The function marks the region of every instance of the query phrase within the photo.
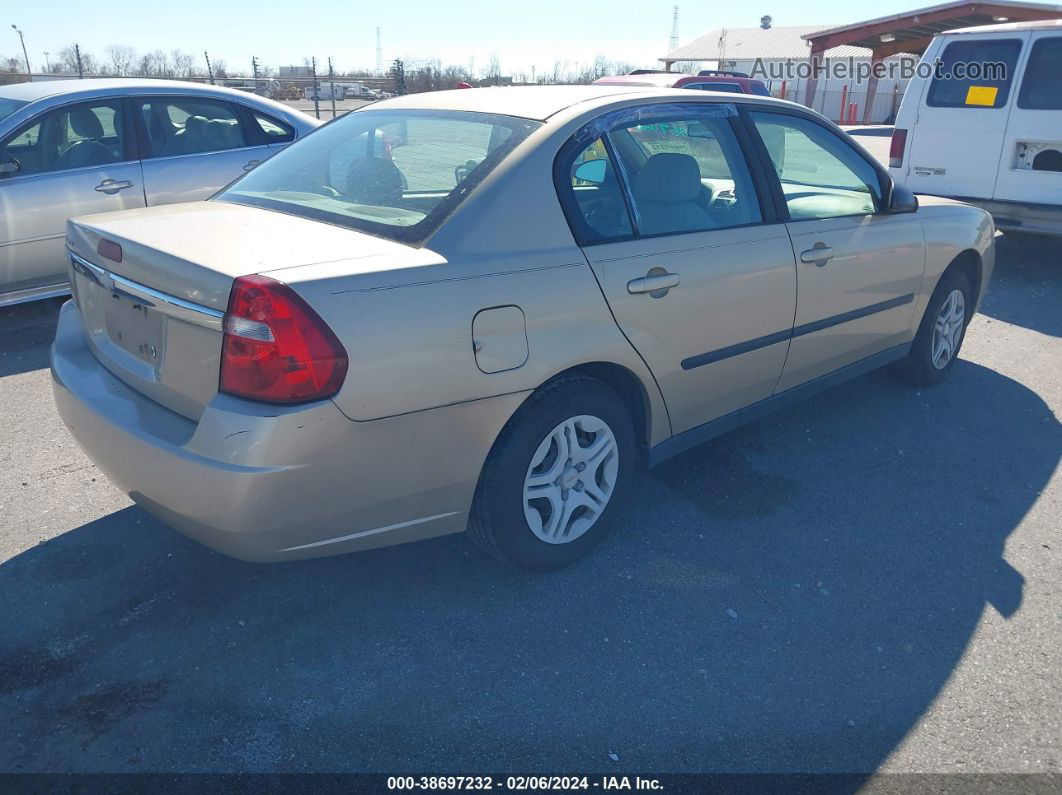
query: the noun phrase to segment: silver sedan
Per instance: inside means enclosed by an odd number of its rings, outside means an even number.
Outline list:
[[[94,79],[33,82],[0,87],[0,306],[59,295],[68,291],[63,238],[67,219],[78,215],[205,199],[279,149],[313,129],[319,121],[278,103],[240,91],[183,82],[140,79]]]

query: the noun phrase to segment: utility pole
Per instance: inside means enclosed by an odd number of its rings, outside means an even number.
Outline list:
[[[331,102],[332,119],[335,119],[337,114],[336,107],[336,102],[335,95],[336,91],[334,79],[334,72],[332,58],[328,57],[328,70],[330,86]]]
[[[48,51],[44,51],[43,53],[45,57],[46,63],[46,72],[51,73],[50,66],[49,57],[50,53]]]
[[[380,27],[376,27],[376,70],[377,74],[382,76],[383,72],[382,45],[381,47],[381,31]]]
[[[14,23],[10,26],[18,33],[23,51],[26,67],[26,71],[28,75],[32,74],[30,63],[24,39],[23,33]]]
[[[214,86],[215,82],[211,64],[208,53],[207,51],[204,51],[204,56],[208,72],[209,80],[210,84]]]
[[[79,80],[84,78],[83,70],[83,66],[80,51],[79,44],[75,43],[74,47],[75,49],[76,62]]]
[[[316,118],[320,120],[319,95],[319,91],[316,67],[316,57],[311,57],[311,65],[313,84],[312,82],[313,89],[314,109]]]

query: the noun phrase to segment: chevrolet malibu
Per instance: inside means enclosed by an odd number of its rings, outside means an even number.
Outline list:
[[[160,520],[218,550],[248,560],[281,560],[361,550],[463,531],[494,557],[529,570],[553,569],[582,557],[616,523],[632,474],[808,394],[882,366],[918,385],[947,377],[993,269],[993,226],[986,212],[952,201],[912,196],[837,127],[803,107],[770,98],[635,87],[593,86],[464,90],[395,98],[349,114],[281,152],[207,202],[84,217],[68,224],[71,300],[62,309],[51,359],[56,403],[69,430],[114,483]]]

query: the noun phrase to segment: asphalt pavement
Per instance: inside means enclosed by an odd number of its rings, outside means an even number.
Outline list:
[[[530,575],[498,566],[458,536],[349,556],[276,565],[244,564],[208,551],[162,526],[111,486],[73,443],[52,407],[47,357],[57,302],[0,310],[0,771],[153,772],[183,771],[562,772],[801,771],[1062,772],[1062,477],[1058,468],[1062,443],[1062,247],[1020,247],[1002,239],[996,276],[949,381],[920,391],[876,372],[727,435],[639,476],[615,532],[581,564],[550,575]]]

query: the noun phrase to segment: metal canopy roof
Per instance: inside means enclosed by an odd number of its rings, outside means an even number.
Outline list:
[[[958,29],[991,24],[995,22],[1055,19],[1062,18],[1062,6],[1004,0],[977,2],[973,0],[960,0],[952,2],[807,34],[802,37],[812,45],[812,50],[818,53],[840,46],[850,46],[871,49],[878,58],[903,52],[922,54],[937,33]]]

